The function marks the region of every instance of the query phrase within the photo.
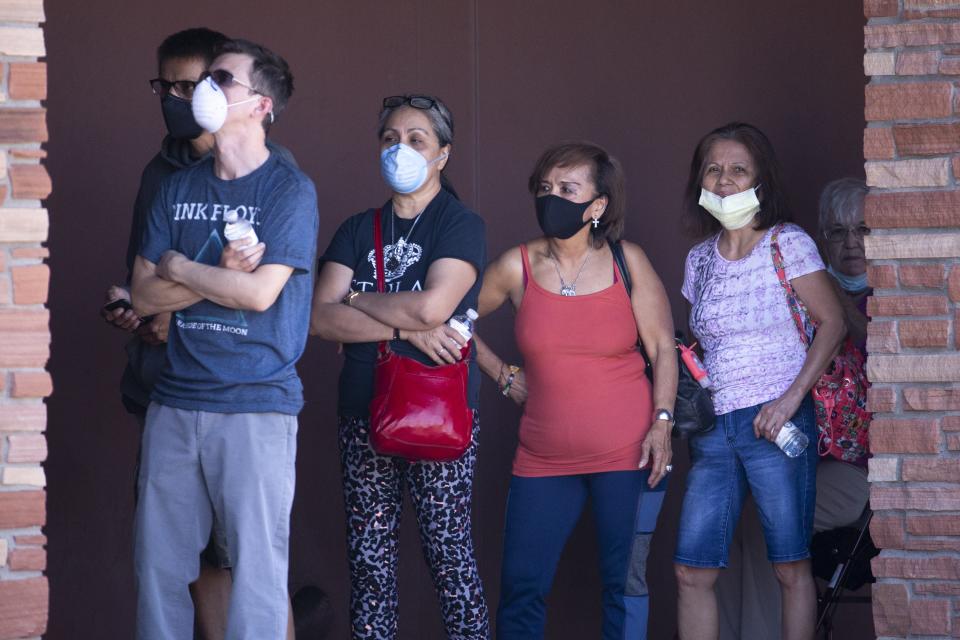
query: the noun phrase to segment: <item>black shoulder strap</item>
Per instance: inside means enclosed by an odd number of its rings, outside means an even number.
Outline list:
[[[613,254],[615,262],[621,275],[622,280],[627,292],[628,296],[632,295],[632,280],[626,262],[622,246],[620,242],[609,241],[609,245]],[[645,373],[652,382],[653,377],[652,372],[652,365],[638,334],[637,343],[637,347],[643,358],[645,365]]]
[[[616,264],[621,275],[623,282],[628,294],[632,294],[632,280],[626,262],[622,246],[620,242],[608,241]]]

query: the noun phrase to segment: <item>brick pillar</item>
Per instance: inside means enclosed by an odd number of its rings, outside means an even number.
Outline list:
[[[872,593],[876,633],[882,638],[960,638],[960,402],[960,211],[960,0],[865,0],[865,72],[871,78],[866,88],[865,170],[871,191],[867,198],[866,221],[873,231],[866,240],[869,280],[875,291],[869,302],[868,374],[873,384],[868,402],[875,415],[870,435],[874,458],[870,461],[871,501],[875,514],[870,531],[882,552],[872,566],[878,581]]]
[[[43,573],[46,564],[45,539],[40,529],[45,523],[45,477],[41,463],[46,459],[46,408],[42,400],[52,392],[51,377],[45,369],[49,354],[49,314],[46,308],[49,268],[44,262],[48,251],[40,245],[47,239],[48,217],[40,202],[50,194],[51,182],[41,160],[46,156],[40,144],[47,140],[45,112],[40,103],[46,96],[46,65],[37,59],[46,55],[41,24],[44,20],[42,0],[0,0],[0,640],[39,637],[46,629],[48,613],[48,585]]]

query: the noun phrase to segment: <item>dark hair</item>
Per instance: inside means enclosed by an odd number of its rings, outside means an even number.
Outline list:
[[[781,222],[791,222],[792,218],[783,189],[779,163],[771,143],[765,134],[758,128],[750,124],[741,122],[731,122],[710,132],[699,141],[693,155],[684,199],[685,209],[685,225],[690,233],[698,237],[705,237],[720,231],[722,227],[717,219],[698,204],[700,195],[706,158],[713,145],[720,140],[731,140],[742,144],[749,152],[757,169],[757,184],[761,186],[758,195],[762,206],[754,219],[753,228],[758,230],[767,229]]]
[[[219,50],[229,39],[225,34],[202,27],[183,30],[173,34],[164,39],[157,50],[157,57],[158,67],[168,60],[180,58],[189,59],[197,58],[204,60],[204,68],[209,67]]]
[[[428,109],[419,109],[429,120],[434,133],[438,139],[440,148],[452,144],[454,137],[454,123],[452,113],[442,100],[438,97],[424,94],[405,94],[401,96],[408,101],[412,98],[424,98],[433,102],[433,106]],[[414,108],[405,103],[392,107],[383,107],[379,114],[378,137],[382,136],[388,119],[395,111],[401,108]]]
[[[294,90],[293,77],[288,64],[283,58],[265,47],[244,39],[233,39],[226,42],[217,52],[217,56],[228,54],[239,54],[248,55],[253,59],[251,73],[251,85],[260,93],[271,98],[273,102],[273,109],[272,114],[265,117],[263,124],[265,131],[269,131],[271,125],[279,116],[284,109]]]
[[[528,181],[528,190],[537,198],[542,179],[554,167],[571,167],[586,165],[590,168],[591,174],[598,196],[607,196],[608,203],[597,227],[591,227],[590,231],[593,243],[596,248],[602,247],[607,242],[617,242],[622,238],[625,224],[625,197],[624,174],[620,163],[599,146],[586,141],[568,141],[549,147],[538,159]]]
[[[453,143],[454,135],[454,122],[452,113],[442,100],[438,97],[424,94],[405,94],[401,96],[408,101],[412,98],[424,98],[433,102],[433,106],[428,109],[419,109],[412,107],[407,103],[392,107],[382,107],[378,117],[378,138],[382,137],[389,117],[397,110],[401,108],[413,108],[423,113],[429,120],[433,131],[437,138],[441,148]],[[441,170],[440,177],[441,187],[459,200],[459,196],[449,178]]]

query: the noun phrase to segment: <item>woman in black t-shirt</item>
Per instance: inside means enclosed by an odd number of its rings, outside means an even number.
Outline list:
[[[354,215],[341,225],[323,256],[315,290],[311,320],[311,333],[344,344],[345,362],[339,381],[339,433],[351,578],[352,638],[357,639],[391,639],[397,636],[397,569],[403,484],[409,485],[424,551],[440,601],[448,637],[483,640],[489,637],[488,615],[474,554],[471,531],[472,484],[478,437],[477,402],[479,375],[474,362],[469,363],[468,405],[474,410],[472,441],[464,456],[449,462],[411,462],[378,454],[369,446],[369,411],[378,341],[390,341],[391,350],[425,363],[446,364],[459,360],[464,338],[445,325],[449,317],[476,308],[485,256],[484,221],[465,207],[445,184],[441,173],[449,158],[453,134],[452,116],[446,106],[434,97],[405,95],[385,98],[380,118],[381,171],[394,193],[382,207]],[[377,293],[373,238],[374,218],[379,212],[383,232],[386,293]]]

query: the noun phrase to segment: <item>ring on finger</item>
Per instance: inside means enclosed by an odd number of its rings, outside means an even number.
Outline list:
[[[672,472],[673,468],[673,466],[672,464],[669,464],[665,465],[664,469],[667,473]]]

